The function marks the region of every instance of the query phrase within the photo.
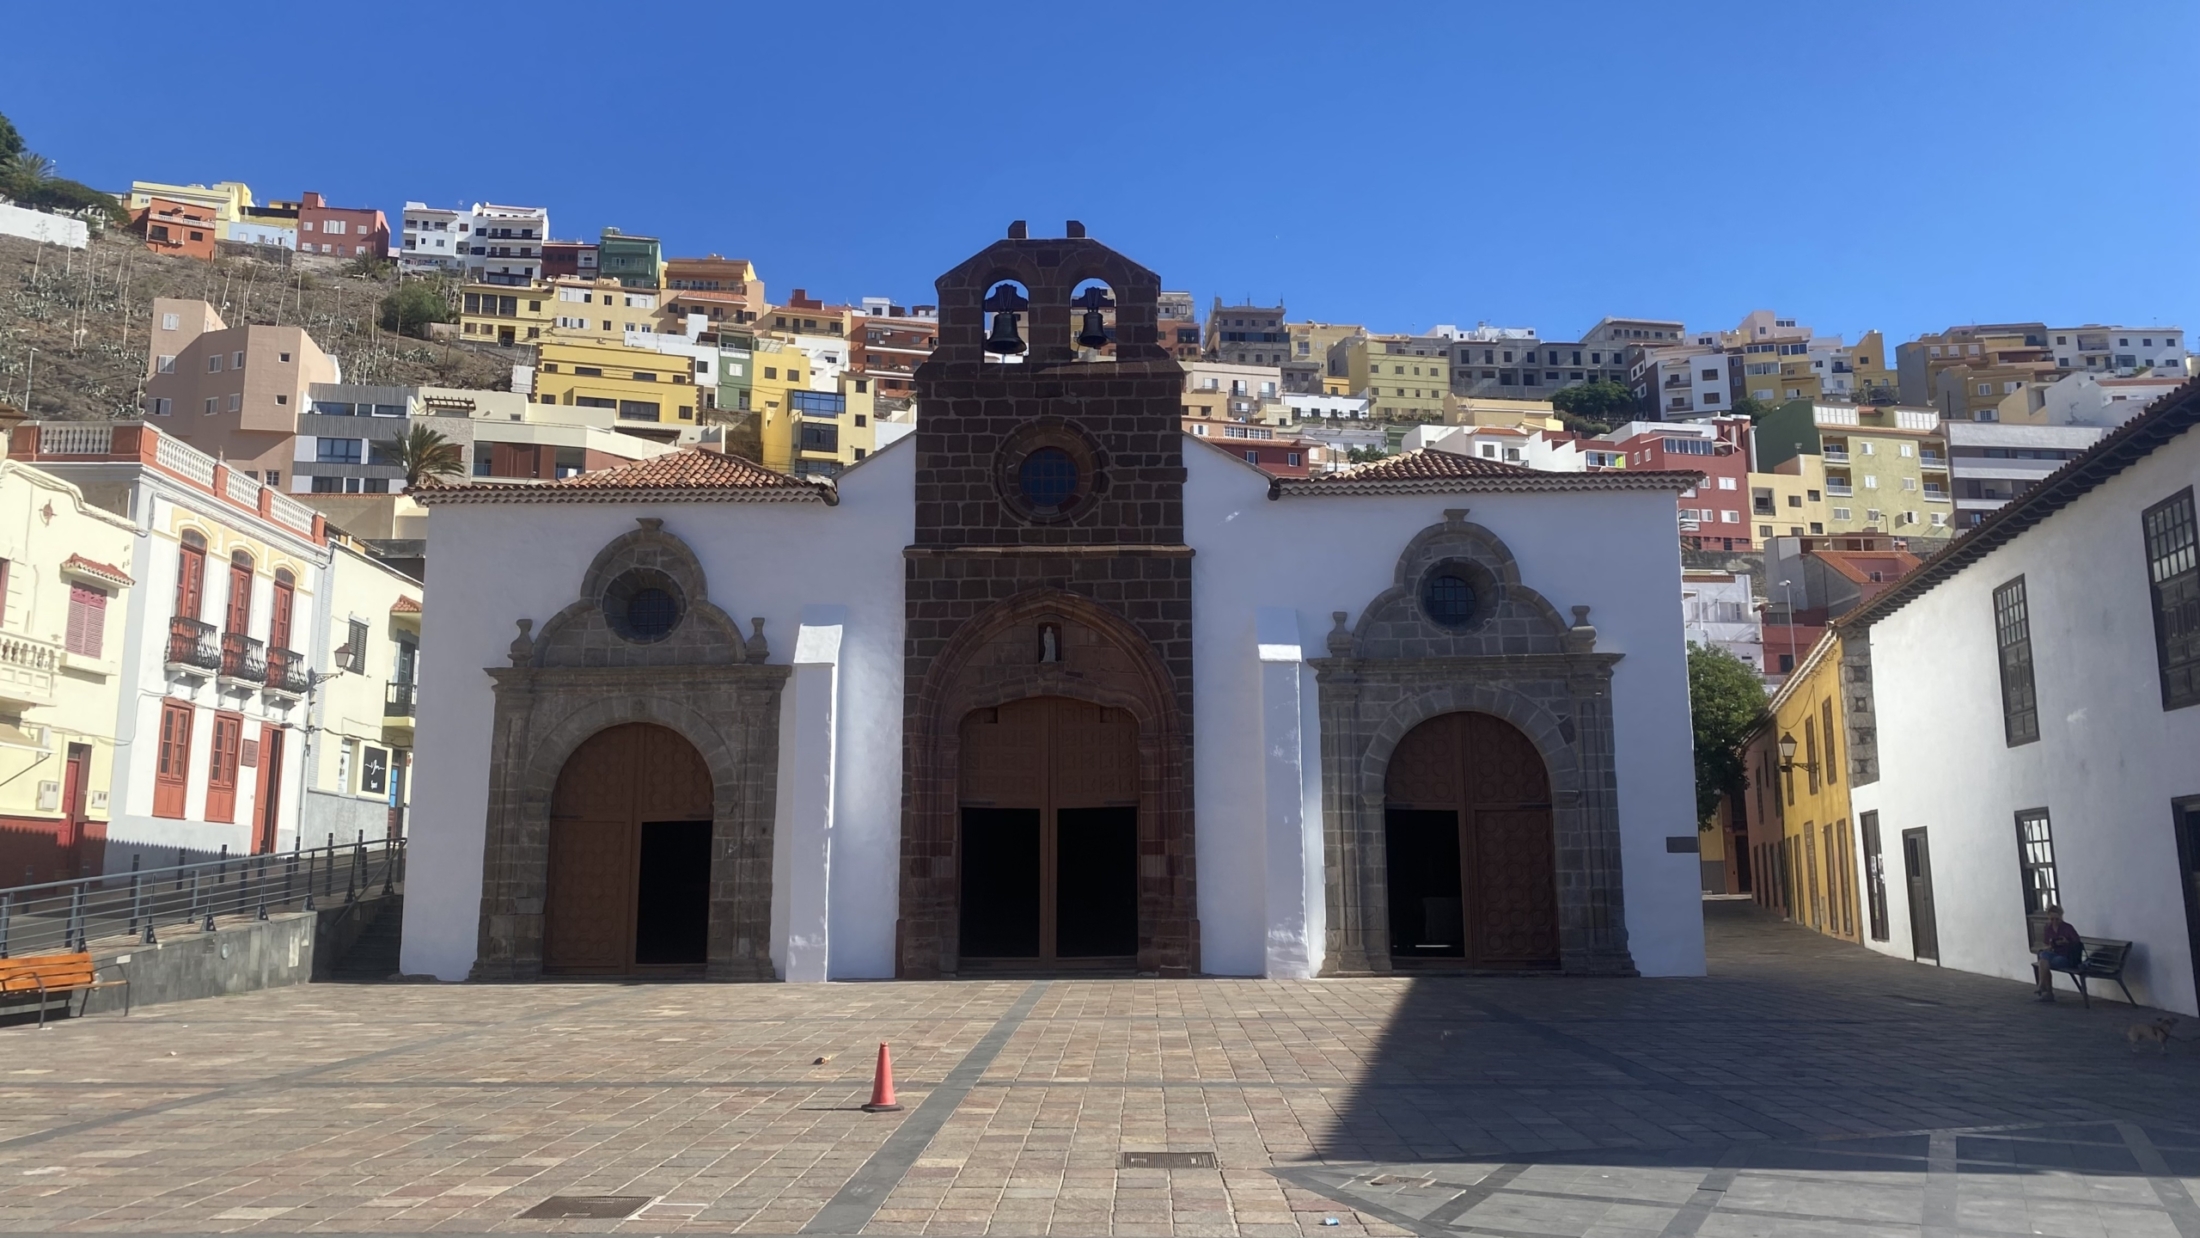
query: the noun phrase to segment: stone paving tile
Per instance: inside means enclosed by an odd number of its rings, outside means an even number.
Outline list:
[[[942,1096],[943,1120],[879,1201],[866,1234],[1666,1234],[1957,1233],[2200,1234],[2200,1060],[2181,1042],[2167,1058],[2125,1051],[2127,1008],[2030,1005],[2025,987],[1893,961],[1721,904],[1708,904],[1714,975],[1704,980],[1362,979],[1327,981],[1050,981],[987,1065]],[[308,986],[0,1033],[0,1230],[15,1232],[429,1233],[434,1232],[794,1233],[819,1213],[1032,988],[1026,980],[825,986]],[[657,1200],[632,1221],[520,1221],[516,1215],[551,1194],[632,1194]],[[876,1043],[892,1041],[904,1115],[863,1115]],[[1117,1169],[1122,1151],[1212,1151],[1214,1169]],[[2173,1176],[2146,1177],[2133,1137]]]

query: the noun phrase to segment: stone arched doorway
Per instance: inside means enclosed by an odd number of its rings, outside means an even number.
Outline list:
[[[961,722],[958,786],[959,937],[964,968],[1134,968],[1138,960],[1139,727],[1128,712],[1064,697],[1039,696],[972,711]]]
[[[543,969],[558,974],[627,974],[685,970],[700,973],[706,961],[711,898],[713,783],[704,759],[691,743],[668,727],[631,722],[599,731],[574,750],[561,767],[551,801],[544,922]]]
[[[1438,714],[1416,725],[1393,749],[1385,776],[1385,866],[1389,879],[1390,951],[1393,965],[1414,967],[1536,968],[1558,966],[1560,955],[1550,775],[1543,758],[1527,735],[1494,714],[1462,711]]]

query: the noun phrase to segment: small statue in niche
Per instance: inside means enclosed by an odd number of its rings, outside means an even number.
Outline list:
[[[1039,628],[1039,662],[1043,664],[1059,663],[1061,659],[1059,626],[1055,624],[1042,624]]]

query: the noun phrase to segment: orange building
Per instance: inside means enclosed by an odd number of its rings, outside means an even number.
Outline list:
[[[133,229],[143,233],[148,249],[212,262],[219,233],[215,213],[211,208],[154,196],[133,220]]]

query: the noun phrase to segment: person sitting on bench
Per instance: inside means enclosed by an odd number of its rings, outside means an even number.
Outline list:
[[[2050,905],[2044,909],[2047,919],[2041,934],[2043,948],[2037,952],[2035,964],[2036,1000],[2053,1003],[2053,968],[2074,969],[2083,962],[2084,948],[2079,932],[2063,919],[2063,909],[2058,905]]]

